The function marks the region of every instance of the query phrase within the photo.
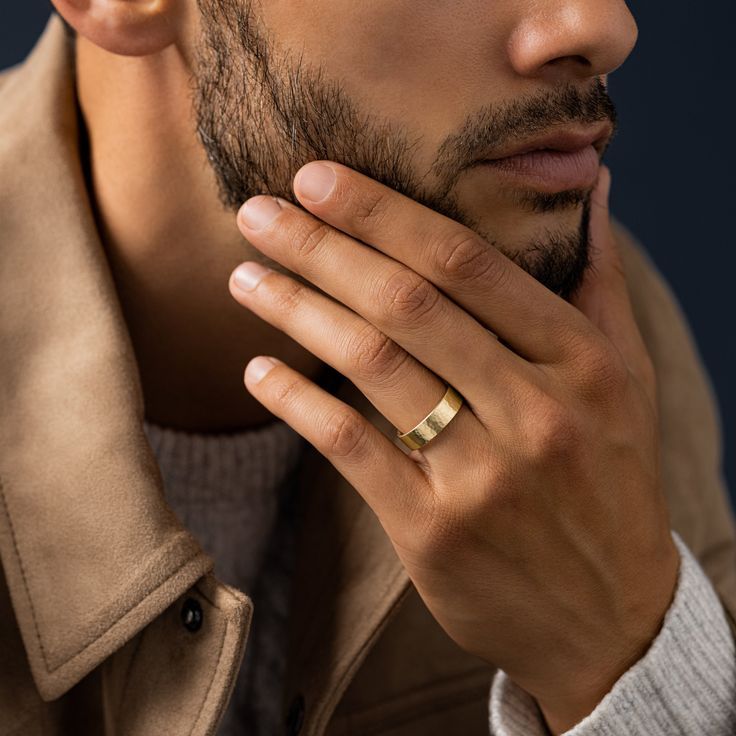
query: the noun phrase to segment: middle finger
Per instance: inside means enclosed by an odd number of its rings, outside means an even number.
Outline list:
[[[471,229],[376,181],[343,165],[331,162],[311,162],[302,168],[295,177],[294,190],[301,204],[323,221],[409,267],[437,286],[471,315],[501,338],[514,352],[535,363],[552,365],[577,360],[580,346],[594,331],[589,321],[575,308],[550,290]]]

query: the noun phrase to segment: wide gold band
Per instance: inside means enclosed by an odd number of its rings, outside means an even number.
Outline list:
[[[402,434],[397,431],[398,438],[411,450],[416,450],[424,446],[438,435],[452,420],[457,414],[463,403],[463,398],[449,385],[445,394],[437,405],[418,425],[408,432]]]

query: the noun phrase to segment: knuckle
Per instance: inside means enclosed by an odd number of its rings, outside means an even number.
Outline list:
[[[295,312],[301,305],[305,295],[305,291],[304,287],[293,279],[286,279],[278,289],[273,291],[272,296],[273,305],[277,312],[282,315],[289,315]]]
[[[312,221],[301,226],[292,241],[292,247],[295,254],[301,257],[308,257],[315,253],[319,249],[329,236],[332,231],[331,227],[322,221]]]
[[[586,355],[590,348],[590,331],[586,328],[581,329],[574,325],[572,326],[565,324],[551,325],[548,330],[551,341],[559,346],[562,359],[567,359],[574,368],[576,372],[580,372],[580,360]]]
[[[340,410],[329,417],[325,424],[323,434],[326,454],[336,457],[359,456],[366,445],[368,438],[366,422],[361,416],[350,410]]]
[[[389,209],[389,204],[388,199],[385,193],[380,191],[372,191],[368,193],[362,192],[354,196],[352,209],[355,222],[360,225],[372,229],[379,226],[385,218]]]
[[[618,401],[622,390],[627,384],[629,373],[628,368],[621,354],[614,347],[601,340],[586,351],[581,360],[581,374],[584,392],[586,396],[596,400]]]
[[[452,237],[445,239],[438,245],[436,253],[436,268],[440,277],[453,282],[481,281],[492,287],[499,285],[506,276],[506,269],[500,258],[494,256],[489,246],[473,233],[462,231]]]
[[[415,324],[433,312],[439,301],[440,293],[431,283],[414,272],[407,269],[401,269],[385,282],[379,303],[385,305],[386,318],[387,322],[398,322],[402,324]]]
[[[583,428],[572,410],[559,401],[549,398],[537,403],[536,411],[531,415],[531,425],[528,430],[528,452],[532,460],[538,464],[546,464],[551,460],[566,459],[576,454],[582,446]]]
[[[400,346],[385,334],[377,330],[371,325],[363,332],[357,335],[351,349],[352,359],[357,375],[364,379],[374,380],[378,377],[385,380],[396,374],[405,361],[408,355]]]
[[[289,380],[276,383],[272,389],[274,398],[277,403],[283,407],[287,408],[297,402],[304,391],[304,384],[300,379],[295,378]]]

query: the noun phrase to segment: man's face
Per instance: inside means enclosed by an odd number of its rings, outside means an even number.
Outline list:
[[[199,134],[217,176],[223,202],[234,210],[254,194],[269,193],[294,201],[290,185],[296,171],[309,160],[328,159],[348,165],[472,228],[553,290],[567,297],[577,286],[588,264],[588,216],[596,166],[615,128],[615,111],[604,86],[604,75],[624,61],[635,41],[636,28],[623,0],[486,0],[369,0],[317,0],[308,3],[291,0],[198,0],[202,20],[195,75],[195,97]],[[535,156],[508,157],[529,152],[530,147],[547,150]]]

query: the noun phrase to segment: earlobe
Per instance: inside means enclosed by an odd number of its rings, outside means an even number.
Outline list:
[[[52,0],[57,11],[80,35],[99,47],[111,53],[126,56],[142,56],[156,54],[177,40],[179,0]]]

